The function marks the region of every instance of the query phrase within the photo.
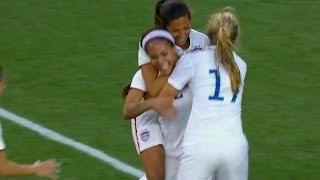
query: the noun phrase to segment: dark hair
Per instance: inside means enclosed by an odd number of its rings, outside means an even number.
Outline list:
[[[190,19],[191,19],[191,14],[190,10],[187,5],[183,0],[159,0],[156,5],[155,8],[155,22],[154,22],[156,27],[165,27],[172,21],[178,18],[186,16]]]
[[[154,27],[156,28],[152,28],[147,30],[143,32],[140,40],[140,45],[142,48],[142,42],[146,35],[155,30],[163,30],[167,31],[167,30],[161,27]],[[169,42],[171,46],[174,47],[174,43],[173,43],[170,41],[168,39],[159,37],[159,38],[150,39],[149,42],[153,40],[159,39],[160,40],[164,40],[168,42],[168,44]],[[147,42],[146,47],[148,47],[148,43]],[[145,49],[144,49],[145,51],[147,50]]]
[[[122,95],[123,99],[125,99],[128,94],[131,87],[129,86],[132,84],[129,84],[123,88]]]

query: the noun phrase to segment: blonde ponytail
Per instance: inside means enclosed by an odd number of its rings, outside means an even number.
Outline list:
[[[234,48],[234,44],[238,33],[238,21],[232,13],[228,11],[224,11],[213,15],[209,23],[207,32],[212,44],[216,46],[215,52],[217,68],[221,63],[225,67],[228,73],[230,78],[232,91],[235,93],[237,92],[239,88],[241,83],[241,79],[240,72],[234,59],[233,52]]]

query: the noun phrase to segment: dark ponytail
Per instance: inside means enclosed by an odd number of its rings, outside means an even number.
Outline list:
[[[162,6],[167,0],[160,0],[156,3],[155,10],[155,17],[154,22],[156,27],[163,27],[164,22],[163,21],[161,17],[160,16],[160,10]]]
[[[164,27],[164,28],[172,21],[181,17],[185,17],[186,15],[191,21],[191,12],[186,3],[182,0],[159,0],[156,5],[155,8],[155,22],[154,22],[156,27]]]
[[[122,95],[123,99],[125,99],[129,92],[130,88],[130,85],[132,84],[129,84],[123,88]]]

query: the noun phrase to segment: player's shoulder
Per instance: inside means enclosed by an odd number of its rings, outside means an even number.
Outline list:
[[[189,36],[191,41],[195,43],[200,42],[204,43],[207,46],[208,45],[210,41],[209,40],[208,36],[201,32],[197,31],[193,29],[192,28]]]
[[[132,81],[130,87],[136,89],[140,90],[144,92],[146,91],[146,89],[142,74],[141,69],[139,69],[134,75],[132,79]]]
[[[187,59],[193,62],[193,61],[197,61],[196,62],[200,60],[207,59],[208,57],[212,57],[213,52],[214,53],[211,48],[207,47],[204,50],[200,51],[195,51],[187,53],[185,53],[183,57],[185,58],[183,59]]]
[[[190,66],[192,63],[192,58],[193,60],[192,55],[194,53],[188,53],[184,52],[180,57],[178,61],[177,60],[177,65],[180,66]]]
[[[132,79],[132,84],[131,85],[139,84],[143,84],[144,83],[141,69],[140,69],[136,71]]]
[[[210,54],[212,54],[213,51],[214,53],[213,48],[212,46],[208,46],[206,47],[201,51],[194,51],[190,53],[187,53],[188,56],[200,56]]]
[[[200,38],[207,39],[208,38],[207,35],[206,35],[203,33],[193,29],[191,29],[190,34],[191,37]]]
[[[134,77],[135,78],[142,78],[142,73],[141,69],[139,69],[135,72]]]
[[[190,42],[190,46],[188,50],[186,51],[191,52],[202,50],[201,51],[205,49],[209,44],[209,38],[204,34],[200,32],[193,29],[191,29],[191,31],[189,35]]]

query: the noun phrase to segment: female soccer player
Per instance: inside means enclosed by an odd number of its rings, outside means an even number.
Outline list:
[[[6,158],[6,150],[4,142],[2,136],[2,132],[1,123],[0,125],[0,176],[21,176],[32,175],[48,177],[52,179],[57,179],[58,177],[59,167],[58,163],[54,160],[38,161],[33,164],[18,164],[14,162],[10,161]],[[0,97],[4,90],[5,86],[2,67],[0,65]]]
[[[190,90],[186,87],[181,91],[179,96],[176,97],[174,104],[180,111],[179,115],[174,120],[170,121],[160,117],[158,121],[158,115],[152,111],[148,111],[139,116],[132,121],[133,133],[136,147],[144,165],[148,179],[161,179],[172,180],[176,179],[177,172],[181,150],[180,146],[183,134],[189,115],[191,108],[191,97]],[[146,53],[154,58],[155,64],[160,64],[160,62],[166,61],[167,63],[166,69],[161,69],[160,73],[164,75],[169,75],[179,57],[174,44],[174,40],[170,33],[161,29],[151,29],[142,39],[141,44]],[[140,69],[135,75],[130,86],[131,88],[127,95],[124,110],[124,114],[130,114],[130,116],[137,116],[147,109],[145,109],[139,105],[146,91],[144,80]],[[155,153],[151,156],[144,160],[145,157],[140,155],[145,151],[151,151]],[[156,146],[163,146],[165,150],[165,154],[157,151]],[[165,164],[165,172],[159,172],[161,168],[158,162]]]
[[[158,98],[154,101],[150,99],[151,106],[159,112],[165,117],[172,116],[175,108],[171,104],[180,89],[189,84],[193,96],[192,103],[192,108],[188,124],[185,131],[183,142],[183,153],[179,169],[178,180],[207,180],[211,175],[215,176],[217,180],[246,180],[248,172],[248,143],[242,129],[241,116],[241,103],[245,76],[247,69],[246,63],[237,55],[232,51],[238,34],[239,25],[235,16],[230,11],[223,11],[213,15],[209,23],[207,32],[211,42],[212,46],[204,51],[188,54],[179,60],[165,87]]]
[[[166,28],[170,32],[174,39],[175,43],[180,55],[184,52],[191,52],[205,49],[209,44],[209,40],[207,36],[195,30],[191,29],[191,14],[188,7],[183,0],[159,0],[155,8],[155,23],[156,27]],[[158,68],[153,57],[150,56],[145,52],[140,43],[138,56],[139,64],[146,89],[145,89],[147,97],[155,97],[167,81],[168,75],[164,75],[158,76],[159,74]],[[159,135],[159,139],[154,141],[147,146],[140,155],[148,177],[160,177],[164,177],[164,162],[170,167],[170,164],[176,163],[176,161],[168,159],[164,161],[164,151],[162,144],[163,139]],[[170,148],[166,148],[166,154],[174,154],[174,160],[179,152],[176,147],[178,147],[182,138],[182,134],[178,134],[185,128],[185,123],[180,123],[177,133],[177,137],[171,136],[164,137],[166,140],[171,142]],[[164,132],[168,132],[166,134],[170,134],[169,132],[174,130],[173,126],[174,125],[160,119],[160,125],[157,120],[151,121],[149,120],[150,125],[149,129],[153,129],[153,134],[161,134]],[[144,130],[147,129],[148,123],[141,123],[143,126],[139,127],[140,123],[133,123],[133,127],[137,127],[137,129],[143,129],[143,131],[139,132],[142,136],[146,136],[149,132]],[[158,117],[155,113],[149,112],[148,113],[132,122],[136,122],[141,121],[141,118],[146,119],[151,119],[149,118],[157,119]],[[185,97],[187,99],[187,95],[180,94],[177,98],[181,98]],[[171,173],[166,171],[166,177],[169,177]],[[145,143],[139,142],[140,145]],[[161,131],[160,132],[160,126],[161,124]]]
[[[206,35],[191,28],[191,13],[189,8],[186,3],[182,0],[159,0],[155,7],[155,26],[168,30],[174,38],[177,47],[180,53],[187,52],[192,52],[196,51],[203,50],[208,46],[210,41]],[[153,57],[149,57],[141,46],[139,45],[138,59],[138,63],[142,71],[143,77],[146,84],[148,94],[155,97],[154,89],[153,84],[155,83],[158,76],[158,70],[150,63]]]

